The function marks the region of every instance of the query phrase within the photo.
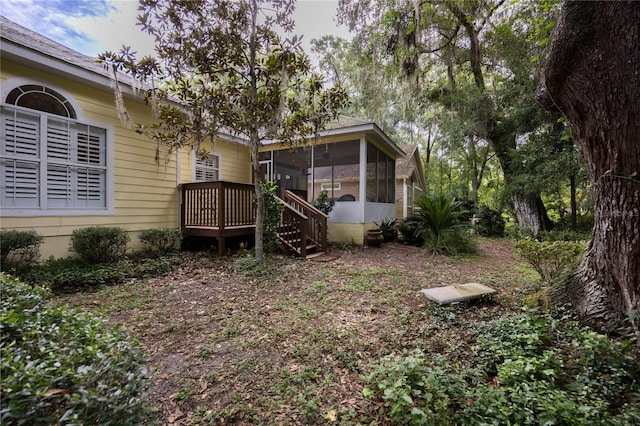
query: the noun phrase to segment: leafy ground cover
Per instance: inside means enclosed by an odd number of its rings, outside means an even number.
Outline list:
[[[284,257],[270,258],[266,267],[257,271],[239,257],[220,258],[206,253],[184,253],[180,269],[164,276],[106,288],[97,292],[60,296],[55,302],[79,306],[105,315],[114,324],[120,324],[145,347],[154,377],[151,397],[161,424],[325,424],[386,423],[384,402],[367,394],[366,378],[384,356],[411,356],[418,347],[425,358],[446,354],[446,363],[454,369],[469,366],[477,329],[496,318],[520,312],[524,296],[535,291],[537,273],[514,256],[511,242],[487,239],[480,242],[478,254],[455,258],[432,255],[420,248],[390,242],[379,248],[346,247],[333,249],[327,261],[305,261]],[[494,299],[450,307],[437,307],[418,292],[424,288],[478,281],[499,291]]]

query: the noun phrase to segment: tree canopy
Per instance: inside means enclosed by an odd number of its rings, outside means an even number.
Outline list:
[[[409,121],[417,125],[436,123],[435,133],[453,155],[460,157],[459,169],[465,169],[474,192],[478,190],[487,162],[494,155],[499,162],[518,223],[537,234],[551,225],[542,202],[539,182],[528,172],[530,165],[525,154],[527,147],[545,134],[563,136],[555,124],[560,116],[544,112],[533,98],[541,75],[541,61],[559,10],[559,2],[507,2],[503,0],[483,0],[470,2],[412,1],[389,2],[372,0],[342,0],[340,4],[340,20],[356,33],[351,50],[370,60],[372,70],[365,71],[380,76],[374,83],[385,87],[377,92],[384,93],[391,110],[402,111],[403,115],[396,114],[396,122]],[[556,163],[555,174],[567,182],[570,178],[560,164]],[[484,148],[487,143],[491,153]],[[361,89],[356,93],[367,93]]]

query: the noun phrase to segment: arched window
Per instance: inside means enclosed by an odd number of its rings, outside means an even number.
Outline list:
[[[23,215],[76,214],[98,214],[109,209],[107,195],[107,175],[112,169],[107,163],[107,130],[105,126],[79,121],[73,98],[68,99],[57,91],[43,85],[28,83],[19,85],[8,92],[1,106],[0,145],[0,207],[3,215]]]
[[[10,91],[6,98],[6,103],[40,111],[69,118],[76,119],[77,117],[76,113],[69,101],[56,91],[41,85],[30,85],[17,87]]]

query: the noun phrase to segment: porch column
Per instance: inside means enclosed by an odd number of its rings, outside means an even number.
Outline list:
[[[407,178],[403,178],[403,210],[402,215],[403,213],[402,219],[406,218],[408,214],[408,195],[409,187],[407,183]]]
[[[311,197],[307,196],[308,201],[311,200],[315,200],[316,196],[315,191],[315,144],[314,144],[312,145],[311,146],[311,175],[310,173],[311,179]]]
[[[360,139],[360,153],[359,155],[360,159],[359,182],[360,180],[359,191],[359,202],[361,203],[362,207],[360,214],[359,222],[364,223],[365,218],[366,202],[367,169],[367,144],[366,139],[363,135]]]

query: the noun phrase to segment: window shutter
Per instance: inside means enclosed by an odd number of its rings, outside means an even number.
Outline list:
[[[69,207],[73,206],[72,201],[72,185],[71,181],[72,174],[70,169],[68,166],[60,165],[49,165],[47,168],[47,197],[48,207],[52,208]]]
[[[215,155],[211,155],[203,159],[196,156],[195,167],[195,181],[215,181],[219,180],[219,157]]]
[[[213,170],[204,168],[197,168],[196,171],[196,181],[214,181],[218,180],[218,174],[217,170]]]
[[[77,133],[77,163],[91,166],[88,168],[79,167],[76,171],[77,175],[76,188],[77,186],[76,200],[77,206],[81,206],[91,208],[102,208],[106,207],[106,170],[100,167],[106,165],[106,132],[102,129],[95,128],[90,126],[83,129]]]
[[[84,164],[101,166],[106,164],[104,146],[105,134],[104,130],[102,130],[90,127],[85,127],[77,132],[77,163]]]
[[[4,208],[39,208],[39,165],[36,163],[8,160],[3,159],[0,164],[1,182],[1,192],[0,205]]]
[[[49,161],[67,163],[72,160],[72,153],[71,136],[68,122],[60,120],[49,119],[47,125],[47,158]]]
[[[106,185],[106,176],[104,170],[96,170],[92,169],[78,168],[77,173],[77,191],[76,200],[78,206],[87,207],[105,207],[106,200],[104,189]]]
[[[0,205],[4,208],[39,208],[39,164],[40,124],[38,115],[25,113],[2,107],[1,124],[1,145],[2,159],[0,163]]]
[[[49,163],[47,169],[47,190],[48,206],[52,208],[106,208],[106,170],[102,168],[106,161],[105,141],[106,137],[105,131],[85,125],[72,123],[61,120],[50,119],[47,128],[47,148]]]
[[[40,136],[39,116],[2,108],[2,151],[3,157],[18,157],[36,159],[39,157]]]
[[[27,209],[96,209],[103,210],[107,208],[107,130],[61,117],[53,117],[47,114],[35,113],[3,105],[1,109],[0,124],[1,129],[0,142],[0,207],[7,208],[25,209],[21,214],[29,213]]]

